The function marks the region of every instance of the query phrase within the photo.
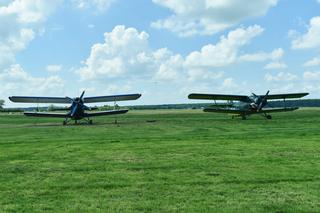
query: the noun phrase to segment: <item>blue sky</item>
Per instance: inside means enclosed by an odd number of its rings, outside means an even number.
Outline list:
[[[314,0],[296,1],[282,0],[189,0],[90,0],[53,0],[49,2],[42,0],[0,0],[0,82],[1,86],[0,98],[6,100],[7,106],[16,106],[8,101],[7,96],[15,95],[77,96],[84,89],[88,96],[128,93],[143,93],[143,98],[130,104],[188,103],[187,96],[191,92],[247,94],[251,92],[264,93],[270,89],[271,93],[288,92],[311,92],[310,98],[320,98],[320,1]]]

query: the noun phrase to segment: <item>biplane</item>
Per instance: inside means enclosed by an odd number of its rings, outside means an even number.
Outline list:
[[[85,91],[83,91],[80,97],[73,98],[67,97],[41,97],[19,96],[12,96],[8,98],[13,102],[24,103],[37,103],[37,104],[41,103],[62,104],[71,104],[70,107],[67,107],[68,112],[66,113],[37,112],[24,112],[24,115],[28,116],[41,117],[45,117],[64,118],[63,125],[66,125],[69,121],[74,120],[76,124],[79,120],[84,119],[90,124],[94,123],[91,119],[92,117],[114,115],[127,113],[129,111],[126,109],[118,109],[114,108],[113,110],[92,112],[86,112],[97,108],[90,108],[84,104],[103,102],[114,102],[116,107],[116,102],[120,101],[124,101],[135,100],[141,97],[141,94],[132,94],[118,95],[106,96],[88,97],[84,97]]]
[[[225,104],[214,105],[203,110],[205,112],[225,113],[229,114],[233,114],[232,119],[236,116],[240,116],[244,120],[249,116],[253,114],[257,114],[261,115],[267,119],[272,119],[271,113],[284,112],[293,111],[298,109],[298,107],[286,107],[285,103],[287,99],[291,99],[302,98],[310,93],[299,93],[277,94],[269,94],[270,90],[264,95],[257,95],[253,93],[249,96],[241,95],[236,95],[214,94],[201,94],[197,93],[189,94],[188,99],[211,100],[215,101],[220,100],[229,101]],[[278,108],[267,107],[268,103],[268,100],[278,100],[282,99],[284,103],[284,107]]]

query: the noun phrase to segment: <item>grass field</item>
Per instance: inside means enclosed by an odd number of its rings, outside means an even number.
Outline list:
[[[0,114],[0,212],[9,212],[170,212],[320,212],[320,109],[305,109],[294,112],[274,114],[271,121],[258,116],[254,116],[245,121],[238,119],[231,120],[227,115],[208,114],[195,110],[149,111],[135,111],[123,116],[118,117],[119,125],[113,124],[113,118],[106,117],[95,119],[95,125],[62,126],[62,119],[27,118],[21,115],[10,115]],[[147,120],[157,120],[149,124]]]

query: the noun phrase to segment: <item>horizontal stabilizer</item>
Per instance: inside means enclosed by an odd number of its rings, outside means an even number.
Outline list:
[[[124,101],[135,100],[141,97],[141,94],[125,94],[127,95],[122,95],[106,96],[88,97],[84,98],[84,103],[89,103],[106,102],[113,102]]]

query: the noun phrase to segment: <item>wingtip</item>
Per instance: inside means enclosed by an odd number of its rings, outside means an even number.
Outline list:
[[[135,93],[136,99],[135,100],[139,99],[142,95],[142,94],[137,93],[136,95]]]
[[[9,96],[8,99],[12,102],[14,102],[14,96]]]
[[[191,93],[188,95],[188,99],[194,99],[193,96],[197,93]]]

